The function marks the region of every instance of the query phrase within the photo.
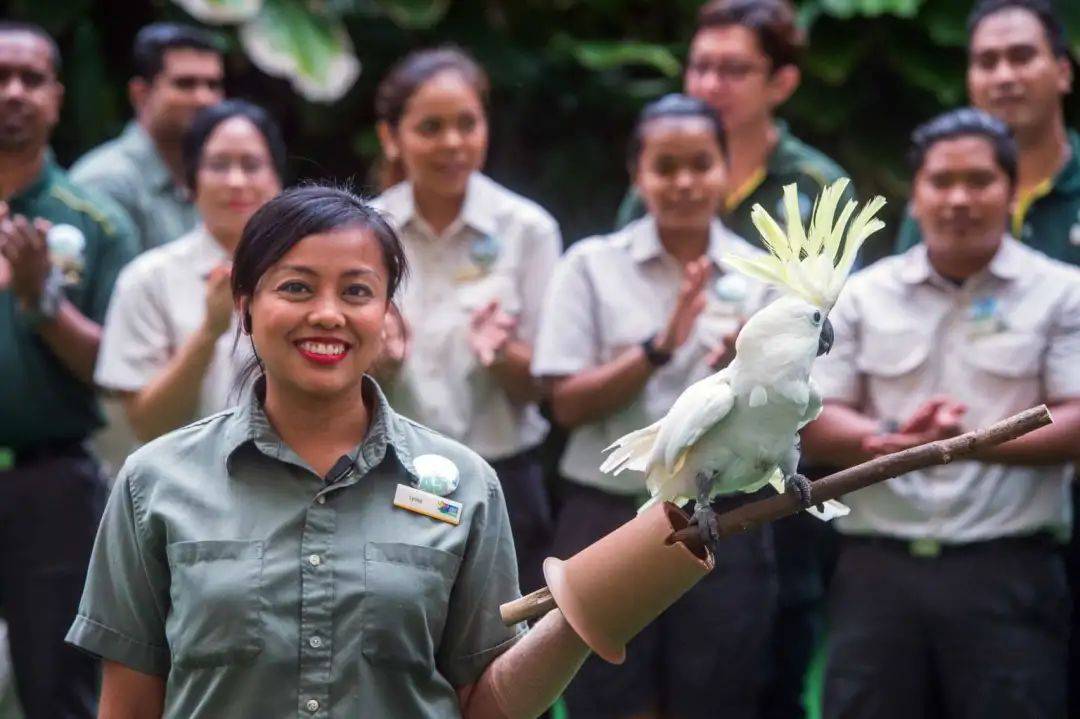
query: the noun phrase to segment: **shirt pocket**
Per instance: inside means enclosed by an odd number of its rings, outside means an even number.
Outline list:
[[[1042,335],[1036,333],[1020,331],[1007,331],[977,336],[971,340],[968,349],[964,354],[965,361],[979,373],[987,375],[995,382],[1012,383],[1019,381],[1029,382],[1040,374],[1045,346],[1045,341]]]
[[[923,366],[930,355],[931,339],[927,334],[914,330],[897,330],[893,331],[866,331],[856,358],[856,365],[860,371],[877,379],[896,380],[903,378]]]
[[[473,279],[459,280],[456,287],[456,295],[459,307],[467,316],[494,300],[499,300],[500,310],[514,317],[521,312],[522,302],[515,275],[510,267],[497,267]]]
[[[361,603],[362,621],[362,653],[371,663],[402,668],[433,670],[436,648],[440,645],[447,614],[450,594],[461,559],[452,553],[430,547],[398,543],[368,543],[365,548],[366,591]]]
[[[167,546],[167,555],[172,576],[170,590],[172,605],[166,628],[174,664],[187,667],[208,667],[252,661],[263,649],[263,541],[214,540],[178,542]]]

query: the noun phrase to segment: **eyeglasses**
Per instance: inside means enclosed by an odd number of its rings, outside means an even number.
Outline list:
[[[688,72],[701,76],[714,73],[719,79],[735,82],[742,82],[752,74],[768,71],[768,65],[759,63],[732,61],[713,62],[705,60],[700,60],[689,63]]]
[[[223,176],[227,175],[234,165],[238,166],[242,174],[249,177],[256,175],[268,168],[270,163],[264,159],[252,156],[236,157],[217,156],[205,159],[200,164],[200,169],[213,174]]]

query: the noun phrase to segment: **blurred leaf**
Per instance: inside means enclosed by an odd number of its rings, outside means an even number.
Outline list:
[[[968,9],[954,0],[931,0],[921,11],[919,17],[921,26],[925,28],[931,39],[936,43],[943,46],[966,47],[967,43],[967,19]]]
[[[1073,53],[1075,58],[1080,58],[1080,3],[1075,0],[1060,0],[1057,4],[1057,8],[1066,27],[1067,34],[1070,40]]]
[[[836,23],[820,26],[819,35],[824,34],[822,38],[809,47],[805,55],[804,68],[807,74],[815,76],[832,85],[838,85],[851,75],[860,61],[866,44],[865,38],[859,34],[838,28]]]
[[[341,98],[353,84],[360,71],[360,63],[353,53],[352,43],[342,23],[337,19],[313,13],[299,0],[266,0],[262,10],[256,18],[242,26],[240,36],[245,50],[253,62],[266,73],[289,79],[297,91],[310,101],[331,102]]]
[[[75,23],[88,15],[94,0],[11,0],[0,14],[5,19],[16,19],[37,23],[51,34],[57,36],[69,30]]]
[[[824,11],[836,17],[845,19],[858,15],[875,16],[890,14],[905,17],[915,17],[923,0],[821,0],[821,4]]]
[[[651,67],[666,77],[673,78],[681,76],[682,68],[681,63],[667,47],[658,44],[633,41],[582,41],[560,33],[552,38],[551,45],[554,50],[568,53],[580,64],[593,71],[603,71],[630,65],[637,65]]]
[[[378,0],[378,4],[392,21],[403,27],[411,29],[429,29],[443,19],[450,5],[449,0]]]
[[[172,0],[193,17],[203,22],[211,24],[225,24],[241,22],[252,18],[259,12],[264,0]]]

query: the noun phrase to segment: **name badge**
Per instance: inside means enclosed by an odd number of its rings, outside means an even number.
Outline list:
[[[424,515],[454,525],[459,525],[461,516],[462,503],[452,500],[403,484],[398,484],[393,502],[394,506]]]

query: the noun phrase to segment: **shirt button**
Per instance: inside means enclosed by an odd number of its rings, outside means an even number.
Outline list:
[[[321,495],[315,500],[320,504],[325,504],[325,496]]]
[[[311,554],[308,558],[309,565],[316,567],[320,565],[322,560],[320,556],[316,554]]]
[[[320,707],[320,703],[316,700],[312,699],[306,702],[305,707],[309,712],[314,713],[318,711]]]
[[[312,648],[316,648],[316,649],[320,648],[323,644],[322,640],[319,636],[314,636],[309,639],[309,644]]]

